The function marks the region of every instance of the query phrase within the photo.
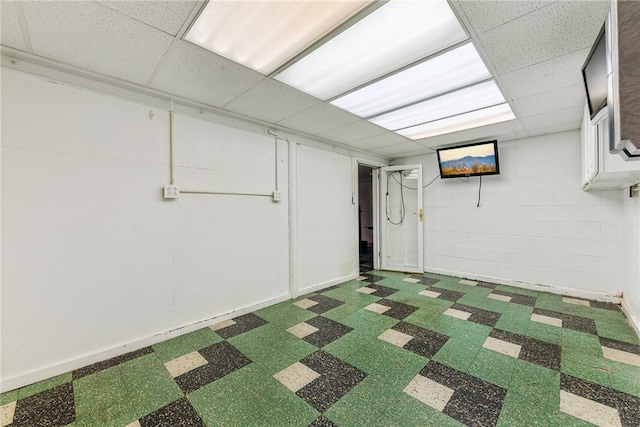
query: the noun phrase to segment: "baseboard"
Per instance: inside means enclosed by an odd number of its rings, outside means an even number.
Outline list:
[[[640,320],[638,317],[638,313],[634,313],[631,308],[623,297],[621,305],[623,313],[624,313],[628,321],[634,330],[637,336],[640,337]]]
[[[492,283],[511,286],[518,288],[547,292],[555,294],[579,298],[620,304],[622,300],[621,296],[602,292],[590,291],[573,288],[554,285],[547,285],[507,279],[449,270],[433,268],[425,269],[425,273],[431,273],[452,276],[478,281],[482,281]]]
[[[254,304],[213,317],[209,318],[139,340],[84,356],[53,366],[12,377],[0,380],[0,389],[3,393],[63,374],[74,370],[137,350],[170,339],[198,330],[222,321],[255,311],[268,306],[291,299],[287,294],[260,303]]]
[[[314,285],[304,288],[299,289],[298,295],[302,295],[326,288],[332,286],[340,284],[354,279],[360,275],[357,273],[346,276],[318,284]]]

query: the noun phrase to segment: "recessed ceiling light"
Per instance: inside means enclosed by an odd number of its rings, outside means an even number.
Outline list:
[[[184,39],[238,63],[242,64],[263,74],[268,75],[369,4],[372,0],[326,1],[276,1],[210,0],[187,33]]]
[[[437,120],[504,103],[505,99],[493,79],[485,82],[461,89],[403,108],[369,119],[373,123],[393,131]]]
[[[490,78],[490,73],[472,43],[468,43],[462,46],[432,58],[377,82],[338,98],[330,103],[365,118],[388,111],[462,87]]]
[[[327,100],[448,47],[467,39],[468,37],[446,0],[419,1],[391,0],[275,76],[274,78],[323,100]]]
[[[516,118],[507,102],[499,105],[435,121],[396,131],[397,133],[413,140],[421,139],[483,126],[515,119]]]

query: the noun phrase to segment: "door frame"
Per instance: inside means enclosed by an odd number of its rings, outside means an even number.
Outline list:
[[[378,170],[378,181],[380,182],[385,178],[380,174],[395,171],[399,171],[411,169],[418,169],[419,173],[417,181],[416,194],[416,205],[418,210],[415,213],[417,221],[417,264],[415,268],[407,267],[408,266],[394,268],[393,266],[385,265],[382,262],[383,255],[386,255],[385,246],[384,237],[388,238],[388,234],[384,233],[381,221],[379,224],[380,229],[379,238],[379,252],[380,268],[390,271],[399,271],[424,274],[424,217],[423,196],[422,179],[423,169],[422,164],[411,164],[409,165],[396,165],[384,167],[384,171],[381,169]],[[382,195],[383,185],[379,184],[379,218],[382,218],[382,211],[387,209],[386,202]]]
[[[372,187],[371,191],[372,197],[373,230],[373,268],[378,271],[381,267],[380,248],[380,207],[379,168],[389,166],[380,162],[354,157],[353,159],[353,188],[354,220],[354,229],[355,233],[354,238],[355,243],[354,261],[354,265],[358,266],[357,270],[359,273],[359,265],[360,261],[359,256],[360,239],[359,234],[359,220],[358,203],[359,197],[358,166],[361,165],[372,169]]]

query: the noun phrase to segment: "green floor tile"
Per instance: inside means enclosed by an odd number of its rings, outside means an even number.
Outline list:
[[[410,426],[440,426],[445,424],[438,423],[441,413],[427,405],[404,393],[400,393],[397,397],[380,415],[373,425],[386,427],[391,426],[403,427]]]
[[[509,387],[509,392],[514,392],[521,396],[528,396],[529,400],[529,405],[545,405],[550,406],[559,405],[560,375],[558,372],[521,360],[516,360]]]
[[[132,360],[119,365],[79,379],[73,382],[78,425],[82,426],[109,425],[125,425],[166,405],[180,398],[183,394],[164,366],[154,355],[150,354]]]
[[[467,295],[461,298],[457,302],[458,304],[462,304],[482,309],[499,313],[503,313],[508,307],[509,303],[504,302],[490,299],[485,296],[478,297],[467,294]]]
[[[279,335],[274,334],[269,338],[262,338],[256,341],[245,339],[241,339],[242,335],[233,338],[229,340],[236,348],[248,357],[254,362],[259,363],[272,374],[278,372],[319,349],[314,346],[283,330]]]
[[[269,322],[282,327],[287,328],[316,316],[316,314],[310,311],[306,310],[294,305],[292,301],[286,301],[286,302],[278,304],[276,308],[269,307],[254,312],[258,315]]]
[[[351,315],[360,310],[360,307],[355,306],[350,304],[344,304],[340,306],[330,310],[322,314],[322,316],[339,322],[346,317]],[[324,295],[331,297],[331,296],[328,292]]]
[[[207,327],[160,343],[153,345],[154,352],[161,361],[166,362],[194,351],[196,351],[221,341],[223,340],[209,328]]]
[[[406,317],[403,321],[409,323],[428,329],[433,323],[436,318],[442,315],[442,312],[447,308],[434,307],[431,303],[428,307],[419,309],[410,315]]]
[[[0,406],[4,405],[6,404],[17,400],[19,396],[20,391],[19,389],[0,394]]]
[[[561,343],[562,347],[578,348],[588,353],[594,352],[595,353],[601,354],[600,342],[597,336],[564,328],[562,328],[562,341]]]
[[[52,388],[57,386],[71,381],[72,377],[71,373],[66,373],[34,384],[23,388],[19,390],[19,398],[22,399]]]
[[[339,288],[331,291],[331,298],[333,298],[351,305],[356,307],[361,308],[379,300],[381,298],[375,296],[361,293],[350,289],[343,288]],[[359,282],[360,286],[357,288],[363,287],[368,284],[364,282]]]
[[[640,397],[640,367],[635,366],[607,359],[605,359],[606,367],[609,373],[609,386],[616,389],[632,395]]]
[[[499,427],[520,427],[525,426],[530,427],[547,427],[560,426],[558,418],[559,411],[555,405],[532,404],[529,396],[523,395],[509,390],[503,403],[502,408],[497,425]]]
[[[361,309],[355,313],[341,320],[341,323],[370,336],[376,337],[396,324],[399,320],[383,315],[375,313],[365,309]]]
[[[602,385],[608,386],[610,382],[610,374],[608,370],[600,365],[594,366],[589,364],[585,364],[574,361],[570,363],[563,359],[561,367],[561,372],[565,374]]]
[[[386,362],[379,365],[372,374],[377,378],[379,378],[387,384],[389,389],[401,391],[428,363],[429,359],[411,352],[407,350],[396,347],[396,349],[388,348],[388,352],[385,352]]]
[[[367,377],[330,408],[326,411],[325,415],[335,423],[340,426],[365,425],[376,425],[375,421],[386,408],[394,402],[400,392],[393,390],[389,390],[388,384],[377,379],[369,377]]]
[[[170,375],[163,364],[153,355],[147,355],[124,363],[120,365],[120,374],[123,382],[127,390],[127,397],[130,402],[131,408],[133,412],[137,417],[141,417],[158,409],[178,399],[184,395]]]
[[[542,341],[558,345],[560,345],[562,341],[562,328],[557,327],[537,322],[530,322],[527,329],[526,336]]]
[[[188,395],[188,399],[207,426],[263,426],[268,424],[259,410],[259,406],[255,399],[248,399],[235,389],[229,381],[223,381],[223,379],[203,387]]]
[[[433,358],[436,361],[463,372],[468,370],[479,351],[486,338],[482,337],[478,339],[458,337],[454,337],[449,339]]]
[[[516,359],[512,357],[487,349],[481,347],[467,372],[469,374],[504,388],[508,388],[510,383],[512,374],[516,364]]]
[[[567,366],[577,364],[585,365],[593,367],[595,369],[602,369],[606,368],[606,362],[602,355],[600,348],[596,349],[586,350],[581,347],[568,347],[564,346],[561,351],[561,360],[563,366]]]

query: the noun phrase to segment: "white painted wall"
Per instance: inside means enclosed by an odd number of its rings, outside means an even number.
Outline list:
[[[624,280],[623,289],[624,295],[623,306],[628,317],[632,322],[638,334],[640,335],[640,197],[632,198],[628,197],[628,190],[622,190],[624,202],[623,203],[623,213],[624,221],[623,230],[624,240],[623,249],[624,253],[623,258],[623,276]]]
[[[425,222],[425,270],[435,272],[495,281],[524,286],[552,287],[555,292],[595,298],[607,298],[621,295],[623,288],[623,271],[624,235],[623,194],[619,191],[584,192],[580,186],[579,131],[573,131],[499,143],[500,175],[483,177],[480,207],[477,207],[479,177],[470,178],[468,183],[458,179],[437,180],[424,190]],[[435,154],[394,162],[408,164],[423,163],[425,184],[438,175],[437,158]]]
[[[2,386],[4,391],[163,339],[166,332],[288,296],[288,202],[275,203],[268,197],[183,194],[179,200],[163,200],[161,187],[169,181],[169,113],[155,108],[152,120],[146,106],[2,70]],[[175,115],[176,184],[211,191],[273,192],[275,179],[274,139],[184,116]],[[280,142],[281,190],[287,193],[287,143]]]
[[[353,174],[352,167],[353,163],[351,157],[302,145],[297,145],[298,225],[299,288],[301,293],[307,292],[315,288],[324,287],[339,283],[357,276],[358,269],[356,253],[357,230],[355,217],[357,206],[352,203]]]

